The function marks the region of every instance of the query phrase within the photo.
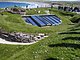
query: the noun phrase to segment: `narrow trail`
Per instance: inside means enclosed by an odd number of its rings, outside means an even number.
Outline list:
[[[26,43],[14,42],[7,41],[4,39],[0,38],[0,44],[7,44],[18,45],[30,45],[35,43],[37,42],[39,41],[37,41],[30,43]]]

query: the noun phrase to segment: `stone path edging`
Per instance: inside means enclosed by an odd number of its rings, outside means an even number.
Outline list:
[[[38,41],[30,43],[25,43],[13,42],[7,41],[4,39],[0,38],[0,44],[6,44],[17,45],[30,45],[35,43],[38,42]]]

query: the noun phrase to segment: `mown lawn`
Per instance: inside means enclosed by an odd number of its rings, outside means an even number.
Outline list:
[[[18,23],[14,22],[14,24],[12,19],[13,19],[12,17],[10,21],[7,21],[10,19],[6,18],[10,16],[8,16],[0,15],[1,18],[0,19],[1,23],[0,21],[0,27],[1,27],[6,30],[10,32],[17,31],[21,32],[34,33],[41,33],[39,32],[48,33],[49,35],[49,37],[42,40],[37,43],[36,43],[32,45],[27,46],[25,45],[26,46],[16,45],[10,45],[0,44],[0,60],[80,60],[80,29],[79,25],[77,28],[75,25],[76,24],[72,24],[69,19],[71,18],[71,16],[67,16],[63,15],[59,12],[55,10],[56,11],[52,10],[54,11],[49,11],[53,14],[57,14],[56,15],[61,18],[62,22],[62,24],[58,26],[42,27],[44,28],[35,27],[31,25],[26,25],[24,21],[20,20],[21,18],[19,19],[15,18],[21,22],[16,22]],[[12,16],[14,15],[9,15]],[[19,15],[18,17],[20,17]],[[24,23],[21,23],[22,22]]]

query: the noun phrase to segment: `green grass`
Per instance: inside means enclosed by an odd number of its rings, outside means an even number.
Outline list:
[[[26,25],[24,21],[20,19],[22,18],[19,15],[18,17],[20,18],[16,18],[17,15],[12,15],[8,16],[10,15],[5,16],[7,15],[1,16],[0,14],[1,19],[0,17],[0,26],[4,28],[6,30],[11,32],[12,31],[18,31],[23,32],[34,33],[38,32],[37,33],[41,32],[45,33],[49,33],[49,37],[42,40],[37,43],[36,43],[32,45],[27,46],[25,45],[26,46],[14,45],[10,45],[0,44],[0,59],[3,60],[47,60],[51,58],[55,59],[64,60],[79,60],[80,58],[80,39],[78,39],[80,35],[80,33],[79,35],[80,30],[80,26],[71,25],[70,26],[71,22],[69,19],[72,17],[70,16],[66,16],[62,15],[59,11],[54,10],[49,12],[52,14],[54,14],[61,18],[62,22],[62,24],[58,26],[42,27],[44,28],[35,27],[31,25],[26,24],[28,25]],[[72,33],[74,34],[69,33],[70,32],[78,32],[78,33]],[[66,32],[65,34],[57,34],[60,33],[64,33],[62,32]],[[15,18],[11,17],[10,16],[15,16]],[[9,16],[10,18],[11,20],[8,19]],[[19,20],[17,23],[16,20]],[[66,34],[68,31],[69,34]],[[16,19],[15,21],[12,19]],[[67,38],[70,37],[72,38]]]
[[[42,32],[45,33],[45,31],[48,32],[50,32],[50,30],[45,30],[44,28],[40,28],[36,26],[34,26],[27,24],[26,23],[24,20],[22,20],[21,16],[16,14],[11,14],[4,12],[6,13],[2,13],[5,15],[0,15],[0,27],[5,30],[9,32],[15,32],[13,31],[17,32],[21,32],[34,33]],[[33,32],[32,30],[33,28]]]
[[[33,8],[35,9],[26,10],[26,14],[29,15],[40,14],[46,14],[45,11],[49,9],[47,8]],[[40,13],[37,12],[40,11]]]

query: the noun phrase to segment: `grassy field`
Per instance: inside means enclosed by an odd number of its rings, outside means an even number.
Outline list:
[[[26,14],[29,15],[40,14],[46,14],[46,12],[45,11],[49,9],[47,8],[38,8],[36,9],[35,7],[34,9],[26,10]],[[40,13],[37,12],[40,11]]]
[[[72,17],[70,16],[69,16],[61,14],[61,12],[54,9],[51,9],[50,13],[53,14],[54,14],[61,18],[62,22],[62,24],[58,26],[54,26],[46,27],[41,28],[26,24],[21,18],[21,16],[17,15],[13,14],[15,15],[10,14],[10,15],[8,14],[0,15],[0,27],[4,29],[9,32],[17,31],[21,32],[34,33],[48,33],[49,35],[49,37],[42,40],[37,43],[36,43],[32,45],[27,46],[25,45],[26,46],[16,45],[10,45],[0,44],[0,60],[80,60],[80,27],[75,25],[74,23],[73,25],[69,19]],[[16,17],[20,17],[18,18],[17,19]],[[15,17],[15,18],[14,19],[13,16]]]

